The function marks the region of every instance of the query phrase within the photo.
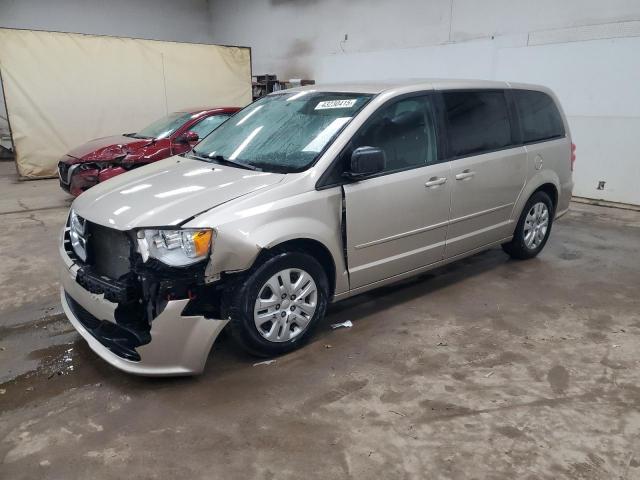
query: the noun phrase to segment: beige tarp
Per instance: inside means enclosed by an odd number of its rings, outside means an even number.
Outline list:
[[[25,177],[54,176],[59,158],[72,148],[89,140],[103,136],[135,131],[170,112],[192,107],[209,106],[243,106],[251,101],[250,52],[248,48],[158,41],[64,33],[5,29],[0,29],[0,67],[19,173]]]

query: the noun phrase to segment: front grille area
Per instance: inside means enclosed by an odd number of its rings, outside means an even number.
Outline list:
[[[81,217],[77,217],[84,226],[79,234],[87,249],[87,257],[86,261],[79,257],[78,253],[73,250],[71,239],[71,232],[72,228],[71,215],[67,223],[67,229],[64,235],[64,246],[67,253],[79,266],[84,267],[89,266],[94,273],[112,280],[117,280],[131,271],[131,256],[134,248],[127,233],[99,225],[85,220]]]
[[[105,300],[118,304],[116,319],[119,324],[134,322],[143,322],[148,327],[153,319],[162,312],[167,301],[190,298],[198,294],[205,284],[204,276],[207,260],[185,267],[177,268],[166,265],[156,259],[149,258],[145,263],[136,251],[136,241],[134,232],[125,232],[96,224],[82,218],[71,212],[64,238],[64,250],[78,267],[75,276],[76,283],[88,292],[98,295],[103,295]],[[86,261],[79,257],[83,253],[77,242],[72,245],[71,236],[71,230],[81,236],[87,248]]]
[[[96,274],[117,280],[131,271],[131,261],[130,261],[132,249],[130,240],[127,234],[121,231],[109,228],[93,223],[87,222],[89,233],[88,237],[89,259],[92,269]]]
[[[131,274],[132,269],[131,262],[132,247],[128,235],[124,232],[97,225],[78,217],[80,222],[84,225],[82,237],[86,242],[88,253],[86,261],[82,260],[72,246],[71,237],[71,219],[67,224],[67,228],[64,235],[64,247],[66,252],[79,268],[76,274],[76,282],[86,290],[95,294],[103,294],[105,299],[114,303],[137,303],[141,296],[140,284],[134,280],[135,276]]]
[[[71,165],[64,162],[59,162],[58,167],[60,181],[65,185],[69,185],[68,176],[68,172]]]

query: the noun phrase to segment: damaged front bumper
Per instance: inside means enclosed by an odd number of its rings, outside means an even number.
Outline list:
[[[122,321],[124,315],[116,313],[119,304],[106,299],[104,294],[92,293],[78,283],[77,277],[82,267],[67,253],[63,242],[60,246],[60,257],[61,301],[64,312],[74,327],[98,355],[115,367],[130,373],[151,376],[195,375],[202,372],[213,343],[228,321],[199,314],[198,309],[190,308],[190,298],[169,300],[151,322],[150,330],[141,332]]]

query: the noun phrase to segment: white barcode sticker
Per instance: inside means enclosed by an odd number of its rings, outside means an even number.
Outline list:
[[[320,102],[316,105],[315,110],[329,109],[344,108],[351,108],[356,103],[357,99],[345,99],[343,100],[334,100],[324,101]]]

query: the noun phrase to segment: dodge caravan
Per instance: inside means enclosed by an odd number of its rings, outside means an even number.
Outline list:
[[[125,371],[147,375],[197,374],[202,371],[215,338],[226,325],[240,345],[258,356],[275,356],[302,346],[325,314],[328,304],[385,285],[499,245],[513,258],[528,259],[537,256],[547,243],[554,220],[569,209],[575,153],[567,123],[555,95],[545,87],[500,82],[439,80],[396,84],[313,86],[272,93],[241,110],[188,152],[134,170],[90,189],[73,202],[60,246],[62,306],[71,323],[104,360]]]

